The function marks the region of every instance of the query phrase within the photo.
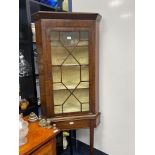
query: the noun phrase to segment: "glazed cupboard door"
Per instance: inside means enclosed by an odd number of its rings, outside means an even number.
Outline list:
[[[90,111],[89,106],[90,108],[89,101],[89,36],[89,32],[88,30],[84,30],[76,29],[76,31],[70,31],[70,29],[69,29],[65,31],[59,30],[51,30],[50,33],[51,58],[52,78],[52,90],[53,96],[54,114],[63,114],[76,112],[88,112]]]
[[[42,114],[47,117],[64,116],[86,116],[91,117],[91,119],[97,118],[99,114],[98,99],[98,29],[100,16],[98,14],[56,13],[40,12],[34,15],[36,22],[35,21],[36,33],[36,39],[37,47],[39,55],[39,75],[40,87]]]

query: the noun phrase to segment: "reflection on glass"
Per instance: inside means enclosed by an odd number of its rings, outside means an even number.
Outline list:
[[[79,40],[79,32],[60,32],[60,40],[64,46],[76,46]]]
[[[29,63],[28,64],[28,60],[27,62],[23,54],[24,51],[20,49],[19,54],[19,76],[22,77],[31,75],[31,73],[32,69]]]

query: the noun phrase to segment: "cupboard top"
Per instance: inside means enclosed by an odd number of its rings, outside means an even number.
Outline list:
[[[97,13],[88,13],[74,12],[70,13],[72,12],[58,12],[44,11],[40,11],[32,15],[33,20],[36,21],[42,19],[72,19],[77,20],[75,19],[80,20],[78,19],[83,20],[95,20],[99,21],[101,19],[101,15],[100,15]]]
[[[45,144],[50,140],[55,138],[56,136],[60,131],[59,129],[53,129],[43,128],[39,126],[38,122],[32,122],[34,123],[29,123],[29,131],[27,137],[27,143],[19,147],[19,155],[25,155],[30,154],[34,151],[38,149]],[[28,121],[28,117],[25,117],[24,120]]]

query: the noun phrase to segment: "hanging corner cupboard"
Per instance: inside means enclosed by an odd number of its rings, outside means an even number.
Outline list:
[[[94,129],[99,123],[100,118],[99,105],[99,88],[98,90],[99,82],[99,47],[99,22],[101,18],[100,14],[94,13],[81,13],[47,12],[39,12],[33,15],[33,19],[35,20],[36,34],[36,41],[37,47],[39,54],[39,73],[40,89],[41,101],[42,115],[46,116],[47,118],[51,118],[52,123],[55,124],[59,128],[65,130],[69,130],[81,128],[90,128],[90,139],[91,155],[93,151],[93,143]]]

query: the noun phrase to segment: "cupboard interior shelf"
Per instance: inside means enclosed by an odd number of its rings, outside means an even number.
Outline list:
[[[53,83],[53,90],[63,90],[70,89],[68,90],[80,89],[84,89],[89,88],[89,83],[87,80],[87,82],[73,83],[68,83],[70,82],[66,83],[62,84],[63,83]]]
[[[80,44],[81,45],[73,46],[69,46],[65,45],[67,46],[63,46],[59,45],[61,46],[56,45],[52,45],[52,47],[56,47],[61,48],[59,47],[63,48],[61,47],[68,48],[72,48],[73,49],[77,47],[87,47],[88,49],[88,45],[84,45]],[[34,43],[35,43],[35,42],[34,41]]]
[[[73,66],[77,66],[78,67],[79,66],[84,67],[88,67],[90,65],[88,64],[64,64],[60,65],[52,65],[52,67],[65,67],[69,66],[67,67]]]

